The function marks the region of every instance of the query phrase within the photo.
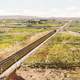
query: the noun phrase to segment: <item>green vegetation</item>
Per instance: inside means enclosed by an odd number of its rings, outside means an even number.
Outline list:
[[[42,47],[36,52],[37,53],[33,55],[27,60],[26,60],[24,64],[31,64],[33,65],[29,67],[37,67],[35,66],[40,67],[38,66],[44,67],[46,65],[49,67],[57,67],[60,68],[58,67],[63,68],[70,68],[74,66],[80,66],[80,53],[79,55],[80,51],[80,44],[78,45],[79,44],[75,44],[75,45],[71,43],[69,44],[66,43],[69,42],[76,42],[76,41],[80,42],[80,36],[74,36],[67,33],[61,33],[59,34],[54,37],[49,41]]]
[[[77,32],[80,32],[80,21],[78,20],[75,21],[74,20],[69,28],[69,30]]]
[[[63,32],[58,34],[46,43],[45,44],[45,45],[41,47],[38,51],[24,62],[24,64],[30,64],[30,66],[35,67],[33,66],[40,67],[38,66],[42,67],[45,67],[46,64],[47,67],[54,68],[52,67],[68,68],[74,66],[80,66],[80,44],[75,44],[73,43],[80,43],[80,36],[73,35],[66,32]],[[11,20],[7,19],[5,20],[0,20],[0,49],[4,49],[10,46],[10,45],[14,45],[14,44],[24,41],[28,39],[35,34],[51,30],[51,29],[55,29],[56,27],[56,29],[63,25],[65,22],[66,21],[59,20],[53,19],[55,20],[50,19],[52,20]],[[80,21],[73,21],[69,28],[67,29],[69,30],[79,32],[80,30],[80,25],[79,27]]]
[[[0,33],[0,48],[6,48],[13,44],[15,44],[28,39],[29,37],[34,35],[34,34],[46,31],[48,30],[40,29],[36,29],[28,28],[30,29],[26,28],[12,28],[7,31],[5,30],[4,32]]]
[[[38,26],[42,27],[40,26],[47,27],[58,27],[63,25],[64,24],[64,20],[63,23],[61,20],[57,20],[53,19],[55,20],[43,20],[32,22],[32,26]]]
[[[22,19],[24,20],[20,19],[3,19],[1,20],[0,21],[0,27],[15,27],[13,28],[18,27],[27,27],[40,26],[47,26],[49,29],[49,27],[53,27],[62,26],[65,22],[66,21],[54,19],[45,19],[39,20],[33,19],[35,20],[30,20]]]
[[[4,19],[0,20],[0,49],[9,47],[9,46],[20,42],[26,40],[35,34],[50,30],[49,26],[53,25],[52,26],[54,25],[56,28],[56,25],[59,26],[63,24],[61,21],[51,20],[28,20],[24,19],[24,20],[19,19],[21,20],[13,19]],[[36,28],[39,26],[41,25],[44,26],[42,27]],[[31,27],[34,25],[38,26],[36,27]],[[45,26],[47,26],[45,29],[43,27]]]

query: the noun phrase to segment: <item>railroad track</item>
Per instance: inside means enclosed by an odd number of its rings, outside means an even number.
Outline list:
[[[0,62],[0,77],[5,75],[7,73],[5,73],[7,69],[8,71],[9,73],[9,70],[8,69],[12,66],[17,62],[21,60],[24,56],[28,55],[28,52],[29,54],[32,50],[33,52],[35,48],[36,50],[36,46],[37,47],[43,43],[53,35],[53,34],[56,35],[56,33],[57,33],[65,27],[71,23],[66,23],[65,25],[61,27],[57,30],[50,31],[50,32],[37,40],[29,45],[18,51],[4,60]],[[4,73],[4,74],[3,75],[3,73]]]
[[[43,42],[48,38],[53,35],[56,31],[55,29],[54,31],[52,31],[47,34],[36,41],[26,47],[25,47],[14,54],[10,56],[6,59],[0,62],[0,75],[2,73],[12,65],[18,61],[19,60],[26,55],[35,48]]]

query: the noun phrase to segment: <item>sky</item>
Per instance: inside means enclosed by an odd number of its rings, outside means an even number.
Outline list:
[[[49,17],[80,17],[80,0],[0,0],[0,15],[21,15],[30,16],[34,16]]]

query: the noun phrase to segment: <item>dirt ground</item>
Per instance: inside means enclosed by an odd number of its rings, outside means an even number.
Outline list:
[[[18,76],[20,76],[25,80],[80,80],[80,69],[73,71],[74,70],[69,70],[55,69],[35,69],[27,68],[23,67],[25,68],[21,67],[18,71],[17,69],[17,72],[16,72]]]

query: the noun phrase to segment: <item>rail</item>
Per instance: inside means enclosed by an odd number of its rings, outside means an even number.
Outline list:
[[[62,26],[57,30],[53,30],[51,31],[47,34],[37,40],[29,45],[18,51],[4,60],[0,62],[0,76],[2,74],[13,65],[20,60],[25,56],[29,54],[27,53],[30,53],[32,51],[41,44],[43,43],[54,34],[55,35],[61,30],[65,27],[71,23],[67,23],[63,26]]]
[[[0,75],[2,73],[12,65],[15,63],[20,59],[26,55],[40,44],[52,35],[57,31],[55,30],[53,31],[52,31],[46,35],[42,37],[36,41],[26,47],[25,47],[14,54],[10,56],[6,59],[0,62]]]

